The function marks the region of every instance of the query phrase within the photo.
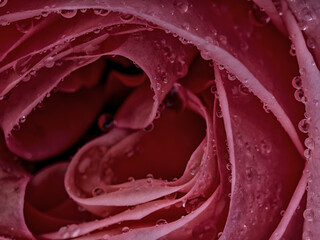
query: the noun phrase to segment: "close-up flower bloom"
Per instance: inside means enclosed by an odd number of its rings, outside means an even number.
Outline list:
[[[320,240],[320,71],[320,2],[316,0],[51,0],[0,0],[0,209],[0,240],[22,239],[149,240],[211,239],[230,240]]]

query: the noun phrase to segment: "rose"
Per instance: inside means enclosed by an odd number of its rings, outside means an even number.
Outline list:
[[[154,239],[164,237],[168,239],[209,239],[219,236],[223,239],[267,239],[272,235],[273,239],[302,237],[303,216],[306,220],[303,238],[317,237],[316,193],[317,175],[313,168],[317,166],[317,87],[313,82],[317,77],[316,13],[312,10],[315,3],[310,2],[303,7],[290,1],[288,10],[285,2],[268,3],[256,2],[266,10],[267,15],[252,3],[240,2],[213,3],[204,1],[199,4],[183,1],[165,3],[151,2],[147,8],[140,2],[131,1],[94,3],[47,3],[15,3],[3,1],[1,19],[6,36],[2,51],[2,94],[11,92],[11,96],[1,104],[1,123],[6,144],[10,151],[27,160],[35,161],[56,155],[70,146],[79,138],[95,117],[104,101],[113,102],[116,89],[127,96],[124,89],[117,89],[110,79],[120,78],[125,84],[138,87],[127,98],[115,115],[115,128],[106,134],[91,141],[80,149],[69,164],[65,180],[65,187],[73,201],[68,200],[62,185],[67,163],[51,164],[35,176],[28,185],[24,208],[23,203],[24,192],[29,176],[12,162],[12,155],[2,146],[2,179],[4,188],[1,196],[2,208],[1,234],[8,237],[32,238],[24,219],[23,208],[28,227],[39,237],[54,238],[69,238],[88,234],[87,239],[111,238],[140,239]],[[96,83],[103,68],[99,62],[80,71],[75,70],[96,60],[103,54],[119,54],[131,59],[141,66],[150,79],[153,92],[147,88],[143,77],[134,79],[120,75],[108,79],[107,94]],[[153,160],[149,167],[159,166],[159,159],[169,159],[164,170],[158,167],[155,178],[142,176],[148,168],[139,172],[139,168],[131,163],[117,166],[114,162],[124,152],[129,159],[137,154]],[[74,72],[58,88],[59,94],[52,96],[56,105],[31,113],[33,107],[70,72]],[[214,96],[209,94],[207,86],[213,82],[199,58],[194,58],[195,50],[192,45],[197,46],[205,60],[214,59],[215,85],[211,87]],[[160,147],[169,141],[163,135],[178,131],[179,144],[193,142],[187,149],[191,152],[168,145],[164,154]],[[310,137],[306,139],[305,157],[311,161],[303,174],[302,143],[305,135],[299,133],[298,127],[304,132],[309,132]],[[150,126],[162,101],[170,108],[160,113],[160,119]],[[200,144],[202,131],[194,131],[194,126],[203,126],[199,114],[206,122],[205,138]],[[140,141],[144,147],[150,140],[154,143],[145,148],[157,151],[148,154],[133,145]],[[154,29],[164,29],[180,36],[180,40],[191,45],[183,45],[176,39],[160,30],[147,31]],[[185,173],[176,181],[169,179],[186,165]],[[129,172],[138,175],[137,181],[125,182]],[[28,124],[32,124],[43,130],[45,134],[37,135]],[[293,96],[298,100],[306,103],[306,119],[302,120],[304,111],[303,105],[296,102]],[[303,197],[307,178],[310,184],[307,199]],[[290,43],[287,36],[292,39],[291,55],[297,54],[298,65],[295,57],[289,55]],[[90,72],[90,81],[81,78],[85,72]],[[69,100],[60,92],[73,92]],[[73,9],[95,8],[82,13]],[[59,124],[57,113],[65,117],[63,122]],[[90,213],[101,220],[92,222]],[[132,15],[120,15],[99,8]],[[152,130],[149,134],[135,129],[142,129]],[[59,17],[51,11],[58,11],[65,19]],[[301,34],[293,13],[305,35]],[[51,196],[48,188],[57,190]],[[78,90],[85,85],[91,90]],[[190,157],[188,163],[183,162],[186,156]],[[174,111],[170,107],[179,113],[170,118]],[[40,19],[29,20],[41,14]],[[132,17],[147,19],[150,23]],[[73,207],[79,204],[81,212]],[[291,88],[291,78],[296,89]],[[179,123],[173,127],[171,120]],[[76,121],[75,128],[68,127]],[[60,182],[53,180],[56,175]],[[12,90],[18,82],[22,83]],[[100,183],[102,175],[105,182]],[[304,36],[308,45],[306,49]]]

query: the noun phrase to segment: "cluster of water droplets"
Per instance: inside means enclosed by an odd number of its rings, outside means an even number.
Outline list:
[[[304,9],[303,7],[299,13],[298,12],[299,18],[299,20],[298,25],[300,29],[300,30],[305,31],[308,29],[308,26],[313,19],[314,19],[310,10],[306,7],[304,7]]]
[[[307,99],[304,93],[304,91],[302,85],[302,81],[301,76],[295,76],[292,80],[292,84],[293,86],[296,90],[294,94],[294,96],[296,100],[301,102],[305,104],[307,101]]]
[[[81,230],[78,225],[74,224],[70,225],[69,225],[61,227],[58,231],[58,235],[59,234],[61,238],[65,239],[74,238],[79,236],[81,232]]]

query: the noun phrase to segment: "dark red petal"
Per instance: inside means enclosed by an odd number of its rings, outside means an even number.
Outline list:
[[[6,149],[3,137],[1,137],[0,148],[0,183],[1,187],[0,196],[0,211],[1,215],[0,222],[0,231],[1,235],[10,239],[13,235],[17,238],[26,239],[34,239],[32,235],[26,225],[23,212],[24,205],[23,201],[25,193],[25,189],[30,177],[21,167],[14,163],[14,156]]]
[[[97,87],[92,89],[84,89],[72,94],[60,93],[56,93],[42,103],[43,107],[31,113],[26,120],[25,123],[21,123],[20,128],[13,131],[11,136],[6,139],[9,149],[16,154],[26,159],[33,161],[37,161],[52,157],[64,151],[78,141],[92,123],[101,109],[103,102],[103,89]]]
[[[216,77],[218,90],[222,113],[223,113],[228,144],[232,166],[232,177],[231,202],[229,214],[224,232],[222,238],[229,239],[249,237],[253,239],[268,239],[281,220],[281,211],[286,209],[302,173],[303,164],[303,160],[297,151],[291,140],[273,115],[267,113],[263,110],[262,105],[256,97],[251,94],[243,93],[233,89],[239,89],[239,81],[229,81],[226,72],[220,72],[216,67]],[[297,200],[299,205],[302,195]]]

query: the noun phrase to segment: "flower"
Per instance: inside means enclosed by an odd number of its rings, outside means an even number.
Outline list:
[[[1,155],[0,234],[6,238],[23,239],[242,239],[312,239],[318,237],[318,170],[319,116],[318,97],[319,55],[316,1],[217,1],[203,0],[199,2],[188,0],[166,1],[107,0],[95,1],[0,1],[1,44],[0,49],[0,93]]]

